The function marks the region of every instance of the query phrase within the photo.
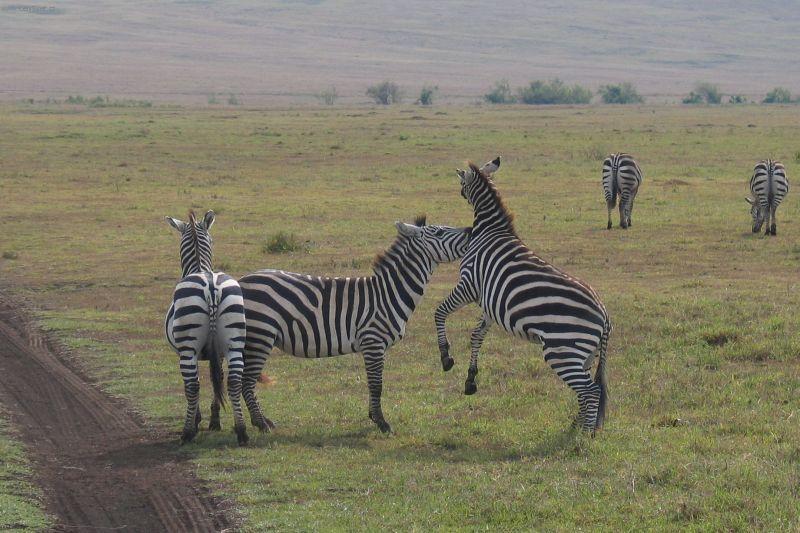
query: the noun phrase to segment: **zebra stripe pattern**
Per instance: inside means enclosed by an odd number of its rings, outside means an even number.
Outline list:
[[[183,443],[191,441],[197,433],[201,417],[198,406],[200,389],[198,373],[198,359],[209,359],[214,396],[210,429],[220,430],[219,409],[224,400],[223,373],[221,359],[226,358],[228,366],[228,390],[235,417],[235,428],[239,444],[246,445],[247,437],[241,406],[242,375],[244,367],[243,355],[246,331],[242,292],[236,280],[221,272],[213,272],[211,264],[212,240],[208,231],[215,220],[214,211],[208,211],[202,221],[197,221],[193,212],[189,212],[189,221],[185,222],[166,216],[168,223],[181,233],[180,252],[183,278],[175,286],[172,303],[166,316],[165,330],[168,341],[178,354],[187,402],[187,409],[182,438]]]
[[[576,422],[589,432],[602,427],[606,402],[606,352],[611,326],[606,309],[593,289],[581,281],[561,271],[535,255],[518,237],[514,230],[512,216],[505,207],[490,176],[501,165],[499,157],[480,169],[471,164],[467,171],[459,170],[462,194],[473,207],[475,215],[470,242],[461,264],[459,281],[451,293],[438,307],[435,313],[435,322],[443,369],[447,372],[455,363],[449,352],[450,344],[446,335],[446,320],[451,313],[469,303],[478,303],[484,312],[471,335],[471,357],[464,393],[471,394],[477,392],[478,356],[481,345],[491,324],[495,323],[514,336],[542,344],[545,359],[563,381],[577,393],[579,408]],[[589,373],[597,353],[600,360],[593,380]]]
[[[632,225],[631,216],[635,197],[642,180],[642,171],[631,155],[623,153],[615,153],[608,156],[603,162],[602,181],[604,193],[608,211],[608,229],[612,229],[611,213],[617,203],[619,197],[620,226],[625,229]]]
[[[745,198],[751,206],[751,214],[753,221],[752,233],[758,233],[766,221],[766,235],[776,235],[776,211],[789,189],[788,178],[783,164],[774,160],[769,159],[761,161],[755,165],[753,174],[750,180],[750,188],[753,198]]]
[[[245,353],[244,396],[253,425],[264,431],[275,426],[264,416],[255,395],[255,384],[273,347],[298,357],[317,358],[362,352],[365,363],[369,393],[369,417],[384,433],[391,430],[381,410],[382,378],[386,350],[404,337],[406,324],[421,298],[437,264],[461,258],[465,252],[471,228],[454,228],[445,226],[427,225],[423,216],[412,225],[397,222],[398,237],[388,250],[374,261],[372,276],[349,278],[320,277],[275,270],[262,270],[241,278],[239,282],[243,291],[247,324],[247,339]]]

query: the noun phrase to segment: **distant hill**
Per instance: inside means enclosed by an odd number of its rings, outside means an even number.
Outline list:
[[[362,2],[339,0],[285,0],[276,2],[210,1],[93,2],[83,1],[36,2],[16,0],[0,3],[0,99],[76,94],[147,98],[158,101],[205,102],[211,93],[236,94],[243,103],[288,103],[308,99],[330,85],[347,101],[366,101],[365,87],[387,78],[400,84],[412,100],[424,83],[439,86],[441,99],[473,102],[499,79],[508,77],[513,87],[536,78],[558,77],[595,88],[602,83],[629,80],[656,101],[688,92],[697,79],[719,83],[726,92],[761,94],[779,84],[800,93],[800,10],[794,1],[739,2],[730,0],[626,1],[549,0],[532,2],[385,0]]]

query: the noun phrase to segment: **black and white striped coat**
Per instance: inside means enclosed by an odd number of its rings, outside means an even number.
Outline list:
[[[606,349],[611,326],[607,312],[595,291],[587,284],[561,271],[535,255],[516,235],[510,213],[506,210],[490,176],[500,165],[498,158],[479,169],[472,164],[466,171],[458,170],[462,194],[473,207],[475,216],[470,242],[461,264],[459,283],[436,310],[435,321],[443,368],[446,372],[455,364],[449,352],[450,345],[446,335],[446,319],[452,312],[469,303],[476,303],[483,309],[483,314],[471,336],[471,357],[465,389],[465,394],[474,394],[477,389],[475,378],[478,372],[478,353],[490,324],[495,323],[514,336],[542,344],[545,359],[563,381],[577,393],[580,407],[577,422],[590,431],[600,428],[604,417],[606,398]],[[589,373],[596,353],[599,357],[598,367],[593,380]]]
[[[642,181],[642,171],[631,155],[623,153],[615,153],[608,156],[603,162],[602,177],[602,183],[608,211],[608,229],[612,229],[611,213],[619,200],[620,226],[625,229],[631,226],[631,216],[635,197]]]
[[[751,205],[751,214],[753,222],[752,231],[757,234],[763,225],[766,221],[766,235],[776,235],[776,210],[788,192],[789,188],[788,178],[783,164],[774,160],[768,159],[761,161],[755,165],[753,174],[750,180],[750,190],[753,198],[746,197],[747,202]]]
[[[187,409],[182,438],[183,442],[191,441],[196,435],[201,417],[198,405],[199,393],[198,360],[209,359],[214,396],[210,429],[220,430],[219,409],[224,400],[223,373],[221,359],[226,359],[228,366],[228,390],[235,417],[235,427],[239,444],[245,444],[247,439],[241,407],[241,386],[244,364],[243,357],[246,329],[242,293],[237,281],[224,273],[211,271],[212,240],[208,231],[215,220],[214,211],[208,211],[201,222],[190,211],[188,223],[166,216],[167,222],[181,233],[180,251],[182,270],[182,278],[175,287],[172,304],[166,314],[165,329],[167,340],[177,353],[187,401]]]
[[[418,220],[416,225],[397,223],[399,234],[392,246],[375,260],[373,276],[346,278],[313,276],[276,270],[262,270],[239,279],[244,297],[247,326],[247,340],[245,354],[244,398],[254,425],[264,431],[274,426],[263,414],[255,395],[255,383],[273,347],[295,356],[310,358],[327,357],[359,352],[364,355],[370,399],[369,416],[384,433],[391,430],[381,410],[382,375],[386,350],[404,337],[406,324],[421,298],[437,264],[461,258],[466,250],[470,229],[425,225],[424,218]]]

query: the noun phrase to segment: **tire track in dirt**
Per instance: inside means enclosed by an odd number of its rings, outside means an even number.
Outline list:
[[[153,532],[162,531],[190,531],[205,532],[231,530],[235,527],[229,516],[229,506],[214,498],[198,481],[176,451],[177,438],[169,437],[149,429],[119,401],[109,397],[90,383],[50,340],[36,329],[7,293],[0,291],[0,401],[9,413],[12,425],[21,437],[36,471],[36,481],[43,489],[47,511],[56,518],[55,531],[108,530]]]

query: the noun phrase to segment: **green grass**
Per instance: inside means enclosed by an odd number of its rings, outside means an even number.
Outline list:
[[[239,450],[231,433],[203,434],[183,451],[221,494],[235,499],[249,529],[598,529],[791,530],[800,527],[796,502],[800,492],[800,316],[798,312],[799,221],[797,192],[791,192],[778,212],[778,238],[752,235],[744,197],[754,161],[769,156],[791,165],[800,135],[800,107],[672,108],[503,108],[263,110],[128,109],[0,108],[4,244],[17,258],[0,260],[0,274],[17,286],[17,294],[40,307],[42,323],[64,339],[110,393],[129,399],[150,421],[174,430],[176,447],[184,405],[176,358],[163,339],[162,322],[179,271],[177,238],[162,216],[184,217],[188,209],[215,209],[215,259],[235,276],[265,267],[339,276],[368,273],[371,257],[395,237],[394,223],[427,211],[430,223],[470,224],[472,213],[459,194],[455,168],[471,157],[482,163],[500,153],[505,159],[496,179],[525,241],[545,258],[594,285],[605,301],[615,326],[609,356],[611,407],[606,429],[594,440],[566,432],[577,402],[542,360],[540,349],[490,329],[483,351],[477,396],[463,397],[470,329],[480,315],[474,306],[455,315],[448,325],[457,366],[448,375],[441,372],[433,325],[433,310],[456,280],[456,265],[441,266],[402,343],[390,350],[385,374],[384,411],[396,434],[384,437],[368,420],[364,367],[358,355],[310,362],[275,353],[267,367],[276,384],[258,389],[266,413],[279,424],[276,433],[253,436],[250,447]],[[629,230],[608,230],[599,177],[602,157],[615,149],[634,153],[646,173]],[[296,236],[308,253],[274,254],[263,244],[277,232]]]
[[[6,421],[0,417],[0,530],[7,531],[41,530],[51,524],[50,520],[43,511],[38,488],[34,487],[31,482],[31,469],[21,446],[13,437]]]

